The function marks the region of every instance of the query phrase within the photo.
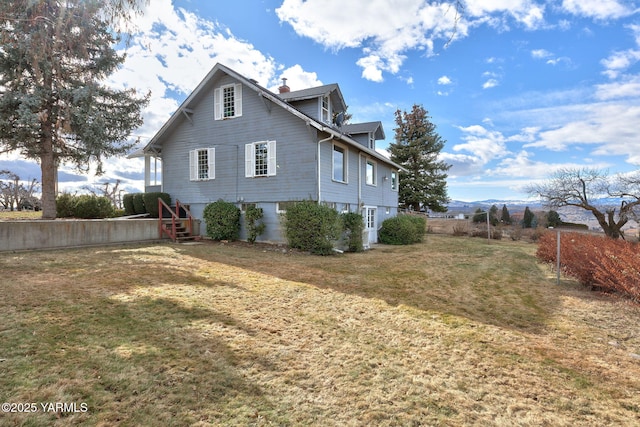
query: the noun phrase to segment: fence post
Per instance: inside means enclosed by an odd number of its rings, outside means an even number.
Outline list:
[[[557,260],[557,285],[561,284],[560,283],[560,266],[561,250],[561,246],[560,242],[561,234],[560,230],[557,230],[557,252],[556,256]]]

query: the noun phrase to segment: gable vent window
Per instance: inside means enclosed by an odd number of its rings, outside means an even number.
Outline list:
[[[190,181],[202,181],[215,179],[215,148],[206,148],[204,149],[197,149],[189,152]]]
[[[257,142],[251,143],[245,145],[245,177],[275,176],[277,167],[276,164],[276,141],[261,141]]]
[[[215,120],[222,120],[242,116],[242,84],[230,84],[215,89],[214,94],[214,115]]]

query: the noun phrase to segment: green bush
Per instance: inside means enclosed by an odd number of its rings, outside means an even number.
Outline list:
[[[247,239],[250,243],[254,243],[258,236],[262,234],[266,227],[263,222],[258,223],[263,217],[263,209],[258,207],[251,205],[247,207],[245,214],[245,223],[247,231]]]
[[[146,212],[153,218],[158,218],[159,214],[158,203],[158,198],[162,198],[167,205],[171,206],[171,199],[169,193],[157,192],[143,193],[143,201]]]
[[[125,212],[125,215],[135,215],[135,211],[133,199],[134,198],[134,194],[133,193],[129,193],[124,195],[123,194],[122,201]]]
[[[110,201],[107,197],[92,195],[72,195],[68,193],[62,193],[56,200],[56,204],[57,216],[61,218],[75,218],[90,219],[111,218],[115,216],[115,209]]]
[[[426,220],[424,217],[411,215],[400,215],[395,217],[387,219],[383,223],[379,233],[379,241],[384,244],[405,245],[421,242],[425,233],[426,227]]]
[[[362,215],[352,212],[342,213],[341,217],[346,241],[347,250],[351,252],[361,252],[364,250],[363,239],[364,221]]]
[[[134,213],[137,214],[142,214],[147,213],[144,203],[144,193],[134,193],[133,196],[133,201]]]
[[[203,216],[206,223],[206,235],[215,240],[238,240],[240,229],[240,209],[236,207],[233,203],[225,202],[222,199],[207,205],[204,210]]]
[[[309,200],[296,203],[287,209],[284,219],[284,225],[285,233],[289,246],[321,255],[326,255],[333,254],[333,242],[339,238],[342,228],[339,219],[339,215],[336,210]]]
[[[66,192],[59,195],[56,199],[56,214],[58,218],[67,218],[74,217],[75,202],[76,196]]]
[[[113,217],[115,210],[111,202],[107,197],[91,195],[80,195],[76,197],[74,212],[74,217],[78,218],[87,219],[109,218]]]

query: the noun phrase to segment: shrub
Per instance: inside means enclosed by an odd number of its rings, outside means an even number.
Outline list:
[[[240,229],[240,209],[232,203],[219,200],[207,205],[204,210],[203,217],[206,223],[206,232],[208,236],[215,240],[238,240]]]
[[[245,224],[247,231],[247,239],[250,243],[254,243],[258,237],[264,232],[266,226],[263,222],[258,223],[263,217],[264,212],[262,208],[257,207],[253,205],[247,207],[245,214]]]
[[[76,196],[66,192],[59,195],[56,199],[56,213],[57,217],[62,218],[66,218],[73,217],[74,215]]]
[[[341,230],[341,225],[339,219],[339,215],[336,210],[309,200],[296,203],[289,207],[284,217],[284,225],[285,233],[289,246],[321,255],[329,255],[333,253],[333,243],[339,238]]]
[[[565,274],[577,278],[582,284],[598,289],[611,292],[616,292],[636,302],[640,302],[640,255],[636,244],[612,239],[597,235],[589,235],[577,233],[561,233],[560,246],[560,268]],[[557,264],[557,233],[547,232],[539,238],[536,255],[539,260],[548,263]]]
[[[74,217],[79,218],[88,219],[109,218],[113,217],[115,210],[111,202],[107,197],[91,195],[81,195],[76,197],[74,209]]]
[[[162,198],[167,205],[171,206],[171,199],[169,193],[157,192],[150,192],[148,193],[143,193],[143,201],[146,212],[153,218],[157,218],[159,216],[158,203],[158,198]]]
[[[453,226],[453,236],[467,236],[468,234],[468,228],[466,223],[461,223]]]
[[[133,193],[129,193],[124,195],[123,194],[122,201],[125,212],[125,215],[135,215],[134,200],[133,202],[134,195]]]
[[[107,197],[92,195],[72,195],[68,193],[62,193],[56,200],[56,206],[57,216],[61,218],[72,218],[91,219],[110,218],[115,216],[115,209],[110,201]]]
[[[147,213],[144,203],[144,193],[134,193],[133,196],[133,201],[134,213],[137,214],[142,214]]]
[[[362,215],[352,212],[342,213],[341,215],[347,250],[351,252],[361,252],[364,250],[363,239],[364,221]]]
[[[421,242],[425,233],[426,225],[426,219],[420,216],[408,215],[399,215],[395,217],[387,219],[383,222],[379,234],[379,239],[381,243],[399,245],[406,245]]]

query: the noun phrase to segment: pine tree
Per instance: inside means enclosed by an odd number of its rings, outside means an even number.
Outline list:
[[[431,121],[427,111],[421,105],[414,105],[410,113],[397,110],[395,114],[395,120],[397,127],[395,131],[395,142],[390,145],[391,159],[405,168],[407,172],[400,172],[399,202],[416,210],[420,209],[421,205],[438,212],[445,212],[447,209],[445,205],[449,201],[446,185],[447,172],[451,166],[438,160],[438,156],[443,147],[445,142],[436,132],[436,127]]]
[[[534,222],[535,216],[533,212],[528,208],[530,207],[526,207],[524,212],[523,219],[523,228],[532,228]]]
[[[489,217],[490,224],[494,226],[496,226],[500,223],[498,216],[498,209],[496,205],[492,205],[492,206],[489,211],[490,216]]]
[[[506,208],[506,204],[504,204],[502,208],[501,221],[502,223],[506,225],[510,225],[511,223],[511,219],[510,214],[507,207]]]
[[[96,162],[98,173],[102,172],[102,158],[126,153],[133,146],[127,140],[131,131],[142,124],[141,111],[148,101],[148,96],[139,96],[134,89],[116,90],[101,83],[125,61],[113,48],[118,39],[106,20],[125,16],[138,4],[137,0],[112,0],[108,1],[86,0],[1,0],[0,5],[0,151],[18,151],[24,157],[37,160],[41,167],[42,202],[43,218],[56,218],[56,179],[58,164],[68,162],[81,171],[87,171],[91,162]]]

